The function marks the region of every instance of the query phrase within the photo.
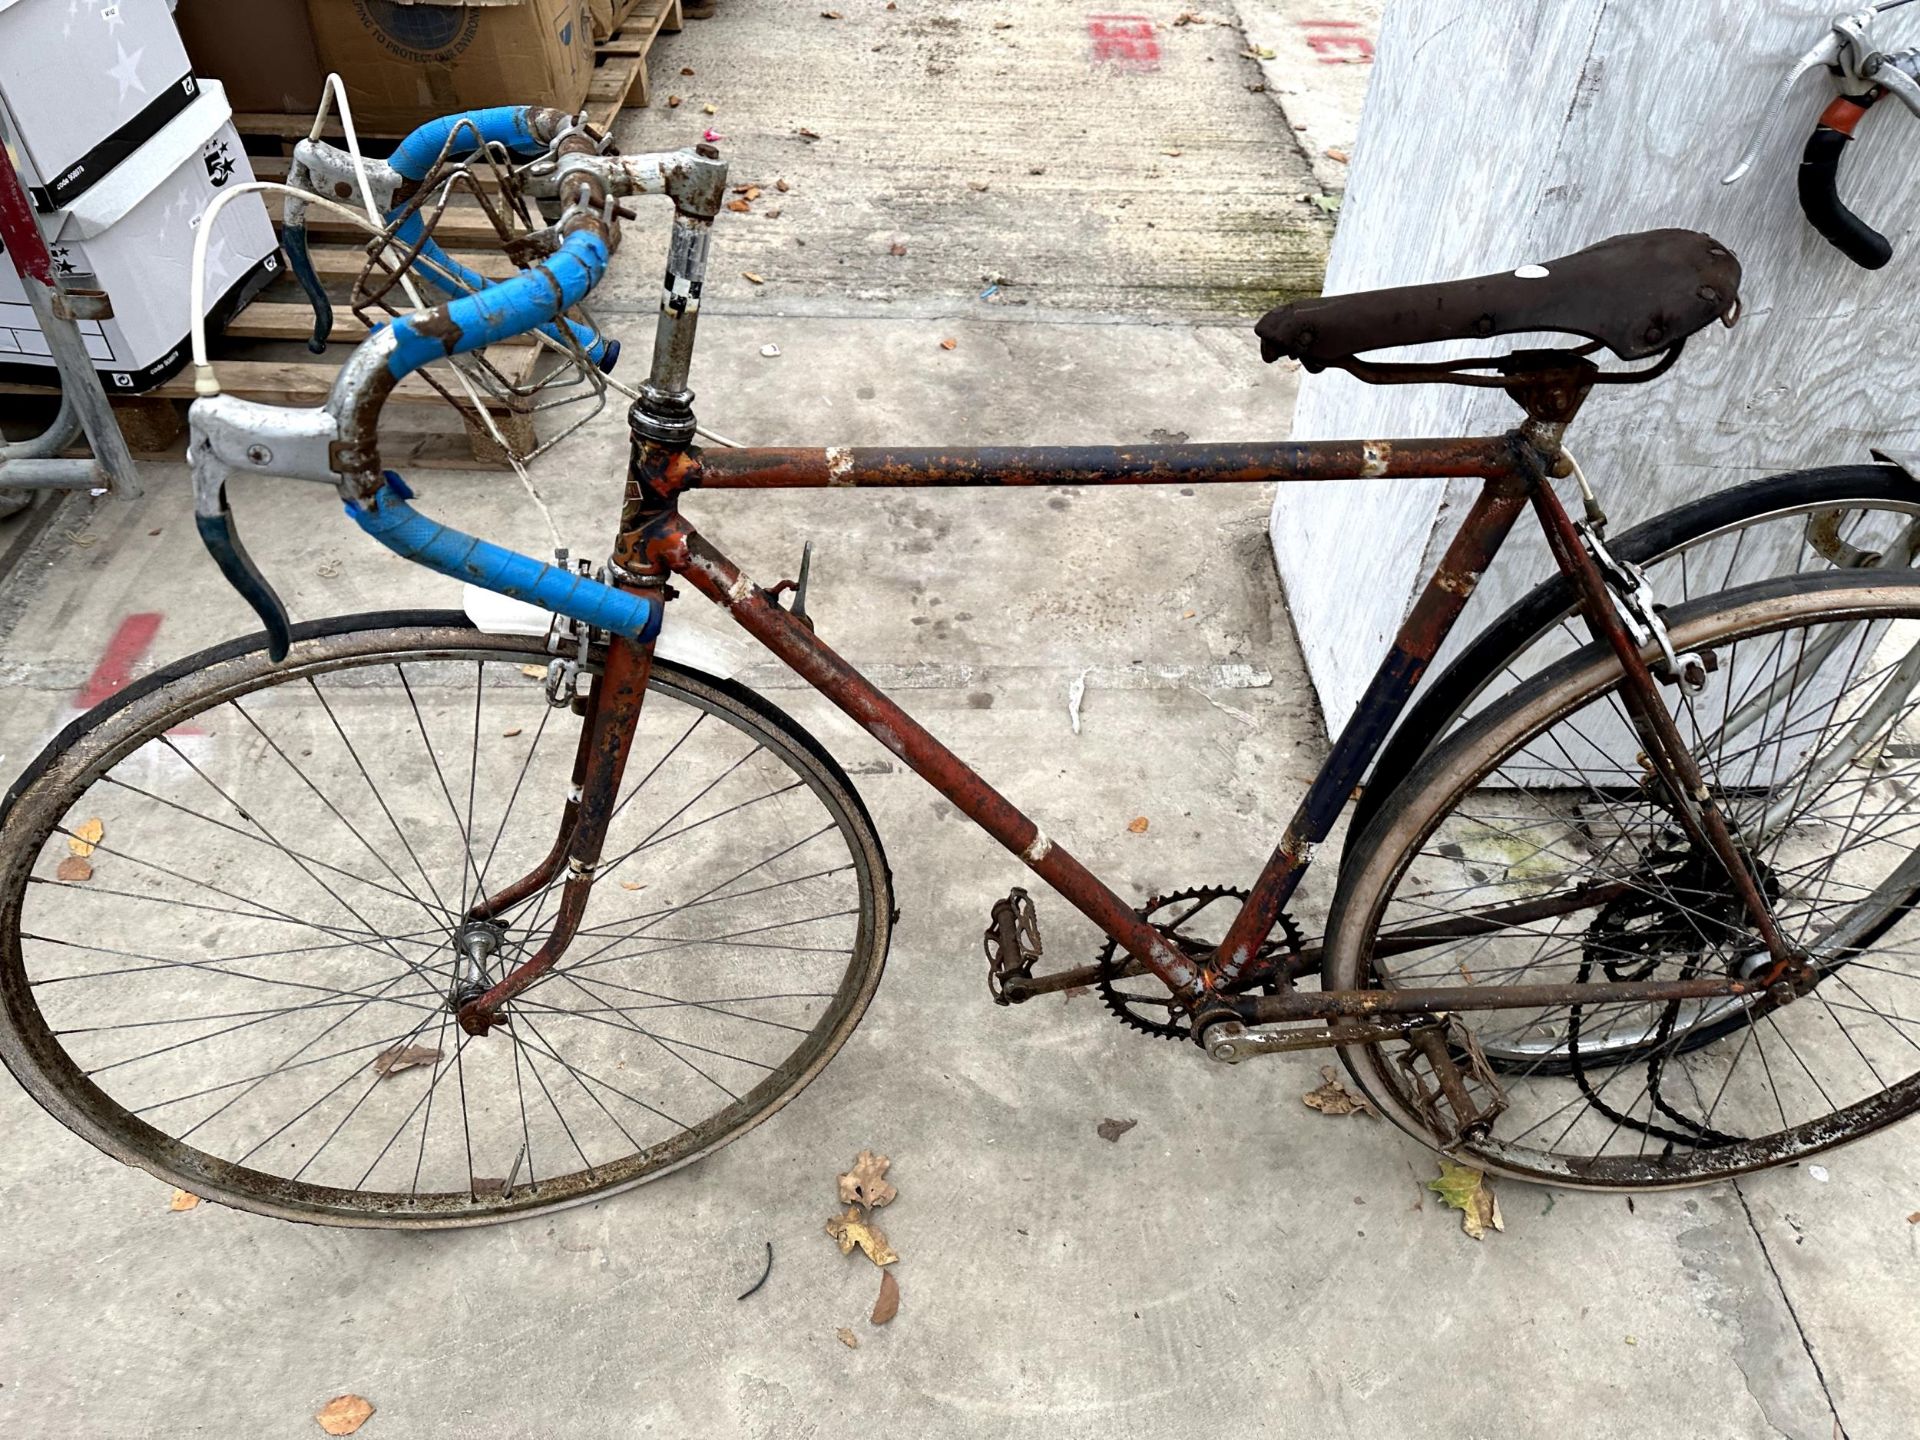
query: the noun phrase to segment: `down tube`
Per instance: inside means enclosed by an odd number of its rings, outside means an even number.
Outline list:
[[[1394,644],[1367,687],[1220,946],[1212,986],[1220,989],[1238,979],[1257,952],[1310,864],[1313,847],[1324,840],[1430,664],[1528,500],[1531,484],[1521,477],[1488,479],[1444,556],[1395,637]]]
[[[648,552],[732,614],[735,621],[920,775],[1177,993],[1194,994],[1200,977],[1197,968],[1082,864],[875,687],[674,514],[650,526]]]

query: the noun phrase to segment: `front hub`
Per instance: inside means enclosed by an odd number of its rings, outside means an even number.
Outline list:
[[[461,1009],[487,992],[494,982],[490,967],[491,959],[503,948],[506,938],[505,928],[492,920],[467,920],[453,934],[453,947],[455,954],[454,977],[447,996],[447,1007],[457,1014]]]

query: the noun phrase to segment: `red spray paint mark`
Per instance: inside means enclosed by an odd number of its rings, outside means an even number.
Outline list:
[[[163,620],[163,615],[157,612],[141,612],[126,616],[116,629],[90,678],[75,698],[75,704],[82,710],[89,709],[105,700],[125,686],[132,677],[133,669],[151,645]]]
[[[1373,43],[1366,35],[1353,33],[1361,28],[1357,22],[1329,20],[1311,20],[1299,22],[1307,43],[1323,64],[1372,63],[1374,56]]]
[[[134,668],[148,651],[164,618],[160,612],[138,612],[125,617],[112,635],[100,660],[86,683],[73,699],[76,710],[83,712],[101,703],[123,688],[133,677]],[[180,735],[200,735],[205,733],[193,723],[172,728],[168,733]]]
[[[1094,64],[1110,64],[1117,68],[1137,73],[1149,73],[1159,70],[1161,56],[1155,22],[1151,17],[1134,14],[1096,14],[1087,16],[1087,27],[1091,42],[1091,59]]]

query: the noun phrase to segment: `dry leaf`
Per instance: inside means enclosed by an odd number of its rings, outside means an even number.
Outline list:
[[[953,338],[943,338],[939,343],[942,349],[948,351],[954,350],[957,346],[957,339]]]
[[[683,66],[680,71],[681,76],[692,77],[696,72],[692,67]]]
[[[683,102],[681,97],[677,95],[669,95],[667,98],[667,104],[669,108],[678,108]]]
[[[968,189],[975,192],[986,192],[990,187],[990,182],[986,181],[968,181]]]
[[[1907,1217],[1908,1224],[1920,1225],[1920,1211],[1915,1211]]]
[[[742,272],[743,277],[751,283],[755,285],[761,285],[765,283],[764,278],[760,275],[754,272]]]
[[[844,1346],[850,1349],[856,1349],[860,1346],[858,1338],[850,1328],[842,1327],[836,1330],[836,1336]]]
[[[763,213],[764,217],[770,219],[775,219],[779,218],[782,212],[781,207],[773,207]]]
[[[503,738],[513,738],[518,736],[523,733],[523,727],[515,727],[502,732]]]
[[[1175,150],[1165,150],[1160,153],[1164,156],[1177,158],[1183,155],[1183,150],[1173,149]]]
[[[62,859],[56,871],[56,879],[63,882],[75,883],[89,881],[93,875],[93,868],[88,860],[77,856],[71,855]]]
[[[821,18],[829,20],[838,20],[842,18],[841,12],[833,10],[824,10],[820,12]]]
[[[378,1075],[384,1078],[407,1069],[437,1064],[441,1057],[441,1051],[438,1047],[416,1046],[392,1046],[376,1057],[371,1067]]]
[[[908,252],[908,247],[904,242],[896,241],[891,243],[889,250],[890,255],[896,257],[905,256]]]
[[[1127,830],[1134,834],[1145,834],[1149,828],[1149,822],[1146,816],[1138,816],[1128,823]]]
[[[1339,1079],[1333,1065],[1323,1065],[1320,1069],[1323,1083],[1303,1096],[1305,1105],[1331,1117],[1360,1113],[1377,1117],[1377,1112],[1368,1100],[1347,1090]]]
[[[548,672],[546,666],[526,664],[519,667],[522,674],[527,677],[544,680]]]
[[[776,179],[775,188],[782,193],[788,193],[791,187],[784,178]]]
[[[849,1172],[838,1175],[838,1192],[840,1201],[845,1204],[879,1208],[888,1204],[896,1197],[897,1191],[884,1177],[890,1166],[890,1157],[862,1149]]]
[[[1324,152],[1325,156],[1337,162],[1346,163],[1349,159],[1349,154],[1345,150],[1334,147],[1327,147]]]
[[[375,1407],[362,1397],[344,1393],[327,1402],[314,1416],[325,1433],[334,1436],[350,1435],[356,1432],[375,1411]]]
[[[717,107],[712,104],[702,106],[704,114],[711,115],[717,114]]]
[[[1504,1232],[1504,1223],[1496,1198],[1479,1170],[1440,1159],[1440,1177],[1426,1182],[1426,1188],[1437,1194],[1447,1206],[1462,1212],[1462,1230],[1476,1240],[1483,1239],[1488,1227]]]
[[[749,202],[743,199],[736,199],[726,203],[725,209],[735,213],[750,213],[751,207]]]
[[[103,821],[98,817],[91,817],[75,828],[68,840],[69,849],[72,855],[80,857],[90,856],[94,852],[95,844],[102,839],[104,831]]]
[[[796,130],[796,134],[801,138],[810,141],[816,141],[822,137],[816,132],[806,127],[801,127]]]
[[[870,1318],[870,1323],[876,1326],[885,1325],[895,1317],[899,1309],[900,1297],[899,1287],[892,1272],[883,1269],[879,1293]]]
[[[1195,618],[1197,612],[1193,610],[1188,610],[1182,613],[1182,619],[1190,619]]]
[[[1115,1142],[1138,1124],[1138,1119],[1119,1119],[1109,1118],[1100,1122],[1096,1127],[1096,1132],[1101,1138],[1110,1142]]]
[[[884,1235],[865,1218],[857,1205],[849,1205],[845,1214],[830,1218],[825,1227],[826,1231],[838,1244],[842,1254],[850,1254],[857,1245],[875,1265],[883,1266],[895,1263],[899,1257],[888,1243]]]
[[[646,882],[628,881],[621,882],[621,888],[631,891],[636,891],[646,888]]]
[[[201,1197],[179,1188],[175,1188],[172,1192],[169,1207],[170,1211],[179,1212],[189,1210],[198,1206],[201,1202]]]
[[[745,198],[749,201],[757,200],[762,195],[762,190],[757,186],[749,186],[744,189]]]

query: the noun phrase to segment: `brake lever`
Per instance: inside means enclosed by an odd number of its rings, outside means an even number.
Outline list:
[[[1834,16],[1826,35],[1797,61],[1776,90],[1742,159],[1721,181],[1731,185],[1747,175],[1769,131],[1773,111],[1786,105],[1801,77],[1817,67],[1829,70],[1837,96],[1823,111],[1804,148],[1797,179],[1798,198],[1807,221],[1831,244],[1861,267],[1876,270],[1890,261],[1894,249],[1889,241],[1850,209],[1839,195],[1839,167],[1861,119],[1878,100],[1890,93],[1920,119],[1920,50],[1911,49],[1890,54],[1880,50],[1873,39],[1873,24],[1881,12],[1911,0],[1880,0],[1862,9]]]
[[[189,453],[197,532],[225,578],[259,616],[267,634],[269,655],[276,664],[287,657],[292,629],[285,605],[242,543],[226,489],[228,479],[237,472],[337,483],[338,477],[331,468],[330,451],[338,432],[334,417],[324,409],[288,409],[221,395],[197,399],[189,408],[190,428]]]

